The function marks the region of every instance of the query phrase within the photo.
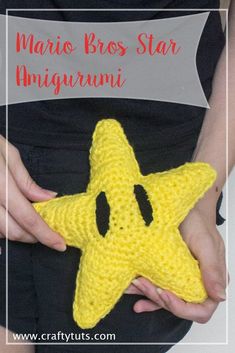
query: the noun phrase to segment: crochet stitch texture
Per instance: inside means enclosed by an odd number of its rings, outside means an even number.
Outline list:
[[[33,203],[35,208],[52,229],[59,232],[64,238],[68,246],[80,248],[82,252],[76,283],[76,288],[73,305],[73,318],[81,328],[92,328],[110,312],[134,278],[144,276],[158,286],[171,291],[181,298],[188,302],[201,303],[208,297],[204,287],[198,262],[193,256],[181,236],[178,227],[195,204],[212,185],[216,177],[216,172],[209,164],[202,162],[188,162],[178,167],[162,172],[153,173],[144,176],[141,173],[132,148],[129,144],[120,123],[113,119],[105,119],[98,122],[93,135],[92,145],[90,149],[90,180],[85,193],[63,196],[44,202]],[[96,199],[101,192],[105,193],[110,208],[109,225],[105,235],[100,234],[96,219]],[[147,225],[144,219],[134,191],[135,185],[141,185],[145,190],[152,209],[152,219]]]

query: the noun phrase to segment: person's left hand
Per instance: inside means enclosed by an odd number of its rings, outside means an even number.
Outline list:
[[[210,319],[220,302],[226,300],[226,295],[225,291],[226,285],[226,278],[225,249],[224,242],[216,227],[215,216],[215,210],[209,214],[208,212],[195,207],[180,225],[179,229],[183,238],[193,255],[199,262],[201,272],[204,285],[209,297],[201,304],[188,303],[181,299],[171,292],[157,287],[144,277],[140,277],[134,280],[124,293],[129,294],[138,294],[146,296],[148,298],[138,300],[134,306],[134,311],[138,313],[157,310],[163,308],[171,312],[178,317],[194,321],[200,323],[206,323]]]

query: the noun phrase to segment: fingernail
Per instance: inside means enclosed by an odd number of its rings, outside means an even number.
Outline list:
[[[50,196],[54,197],[59,193],[51,190],[49,190],[42,188],[41,188],[44,193],[45,191],[45,193],[50,195]]]
[[[56,250],[63,252],[66,250],[66,244],[62,243],[58,243],[54,244],[53,248]]]
[[[161,299],[166,303],[168,303],[170,300],[167,294],[164,292],[163,291],[161,288],[156,288],[156,290],[160,296]]]
[[[222,300],[226,300],[226,294],[225,290],[223,286],[219,284],[218,283],[215,287],[215,290],[217,294]]]
[[[138,308],[134,307],[135,314],[136,313],[138,313],[136,314],[141,313],[141,309],[137,307]]]
[[[135,278],[132,282],[135,286],[143,291],[146,289],[146,288],[140,280],[136,278],[136,280]]]
[[[133,280],[132,279],[132,283],[137,286],[141,285],[140,284],[140,282],[137,278]]]

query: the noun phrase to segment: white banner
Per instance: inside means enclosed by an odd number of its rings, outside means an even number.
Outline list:
[[[83,97],[102,97],[144,99],[179,103],[204,107],[209,107],[200,82],[196,65],[196,54],[201,35],[209,13],[198,14],[157,20],[126,22],[92,23],[50,21],[32,19],[10,16],[0,16],[0,75],[1,81],[0,94],[0,105],[6,104],[6,78],[8,82],[8,104],[51,99]],[[8,51],[5,47],[6,42],[5,28],[7,28]],[[6,73],[5,58],[8,64],[8,72]]]

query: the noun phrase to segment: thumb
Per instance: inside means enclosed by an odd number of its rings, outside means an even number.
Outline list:
[[[216,301],[224,301],[226,298],[225,286],[226,288],[225,277],[226,267],[225,263],[224,256],[221,251],[218,250],[219,247],[217,238],[216,240],[209,234],[207,237],[206,235],[207,241],[204,239],[202,244],[198,246],[199,251],[195,254],[199,262],[202,275],[203,282],[208,295],[208,296]]]
[[[30,201],[45,201],[50,199],[56,196],[57,192],[45,189],[41,187],[32,179],[24,165],[21,158],[19,153],[15,153],[13,159],[11,155],[9,155],[9,169],[17,185],[26,198],[27,197]]]
[[[23,182],[20,186],[20,188],[22,192],[29,200],[34,201],[45,201],[50,199],[56,196],[57,194],[57,192],[45,189],[41,187],[29,176],[28,175],[28,179]],[[18,183],[16,179],[17,185]]]

